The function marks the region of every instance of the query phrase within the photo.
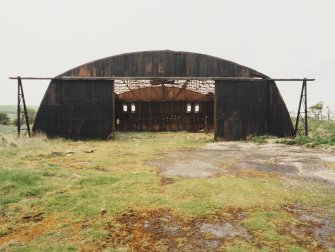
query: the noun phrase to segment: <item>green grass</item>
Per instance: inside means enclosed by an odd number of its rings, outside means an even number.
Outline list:
[[[0,230],[0,243],[7,244],[6,237],[11,240],[22,239],[29,233],[37,232],[39,234],[23,242],[25,246],[12,246],[10,250],[27,251],[52,251],[52,244],[59,244],[58,251],[80,250],[85,243],[86,249],[105,240],[108,234],[104,227],[118,215],[127,212],[131,209],[143,212],[153,209],[169,209],[186,219],[199,218],[212,215],[217,212],[228,213],[230,208],[243,210],[245,217],[241,223],[254,237],[251,241],[231,239],[223,247],[228,251],[241,251],[245,250],[256,251],[261,247],[270,251],[279,248],[292,251],[303,251],[292,237],[280,231],[287,222],[294,223],[298,221],[295,217],[282,211],[282,205],[299,203],[303,208],[318,212],[331,213],[335,202],[335,195],[331,187],[316,181],[306,185],[296,186],[292,189],[285,188],[277,177],[240,177],[227,174],[222,176],[205,179],[193,179],[174,178],[174,183],[162,186],[156,168],[148,165],[147,161],[163,158],[163,154],[168,151],[198,148],[212,141],[212,135],[181,132],[145,133],[118,133],[113,141],[73,141],[61,139],[48,139],[42,136],[30,139],[17,139],[13,134],[1,132],[0,140],[0,210],[5,212],[8,218]],[[34,228],[41,224],[22,223],[22,216],[32,212],[36,213],[43,212],[45,220],[40,229]],[[86,219],[90,221],[91,226],[85,230],[80,228],[81,222]],[[100,208],[104,208],[108,211],[103,219],[100,215]],[[10,234],[11,228],[16,231]],[[28,233],[20,233],[22,229]],[[10,237],[17,233],[18,237]],[[93,149],[93,153],[86,152]],[[43,232],[38,231],[43,227]]]
[[[294,139],[290,138],[284,139],[279,139],[275,142],[290,145],[304,145],[310,147],[326,147],[335,146],[335,121],[316,120],[309,118],[308,123],[309,136],[297,135]],[[254,136],[247,139],[247,140],[257,144],[264,144],[269,142],[269,139],[274,138],[270,136]],[[293,121],[295,120],[293,117]]]
[[[251,142],[258,144],[264,144],[268,142],[268,140],[269,136],[255,136],[251,138]]]
[[[14,203],[18,202],[24,198],[33,197],[38,197],[42,195],[45,190],[44,186],[40,186],[41,184],[41,176],[33,172],[28,172],[24,170],[2,169],[0,172],[0,205],[5,205],[10,203]]]
[[[310,147],[327,146],[335,146],[335,121],[331,121],[319,120],[310,119],[308,120],[309,130],[309,135],[307,136],[303,136],[299,135],[295,137],[297,138],[291,139],[286,139],[280,140],[277,142],[292,145],[306,145]]]

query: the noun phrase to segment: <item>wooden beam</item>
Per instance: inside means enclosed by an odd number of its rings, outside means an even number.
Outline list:
[[[239,81],[258,81],[262,80],[267,81],[286,81],[290,82],[297,81],[315,81],[315,79],[303,78],[258,78],[236,77],[164,77],[158,76],[152,77],[144,76],[140,77],[136,76],[121,76],[117,77],[115,76],[93,77],[70,76],[63,76],[61,77],[9,77],[9,79],[14,80],[19,80],[17,79],[26,80],[216,80]]]

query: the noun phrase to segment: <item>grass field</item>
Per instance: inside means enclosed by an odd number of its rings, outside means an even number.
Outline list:
[[[162,158],[162,154],[169,151],[198,148],[212,141],[212,135],[181,132],[177,133],[119,133],[114,141],[72,141],[60,139],[48,139],[42,136],[31,139],[17,140],[13,134],[2,131],[0,138],[0,249],[12,251],[71,251],[75,250],[134,251],[165,251],[170,241],[182,251],[187,251],[190,245],[195,243],[190,235],[196,224],[204,220],[214,223],[220,219],[230,220],[244,228],[253,238],[248,240],[240,237],[226,239],[219,250],[228,251],[271,251],[324,251],[310,234],[296,234],[293,227],[303,225],[298,217],[291,214],[287,207],[293,206],[334,219],[335,194],[332,187],[317,181],[298,184],[291,187],[284,186],[277,176],[239,176],[228,174],[206,179],[173,177],[173,183],[165,183],[156,168],[148,165],[148,161]],[[181,237],[163,238],[148,235],[139,228],[146,217],[155,216],[164,223],[163,213],[168,213],[169,218],[182,227]],[[101,208],[106,209],[106,214],[101,215]],[[213,240],[210,233],[204,239]],[[286,229],[292,225],[292,232]]]

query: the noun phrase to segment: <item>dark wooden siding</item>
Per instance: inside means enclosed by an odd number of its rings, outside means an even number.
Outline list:
[[[268,126],[268,133],[275,136],[282,137],[293,136],[294,132],[293,124],[286,106],[284,101],[274,81],[270,81],[268,84],[268,121],[269,119]]]
[[[293,127],[289,115],[276,87],[275,83],[262,80],[258,81],[216,81],[215,86],[215,139],[234,140],[244,139],[250,135],[256,136],[261,135],[289,136],[293,134]]]
[[[50,86],[54,92],[47,93],[39,110],[37,116],[34,126],[34,131],[41,131],[45,132],[50,136],[62,136],[66,138],[105,138],[113,131],[114,111],[113,97],[114,95],[113,81],[109,81],[101,80],[97,81],[79,80],[72,80],[68,81],[62,80],[55,80],[51,82]]]

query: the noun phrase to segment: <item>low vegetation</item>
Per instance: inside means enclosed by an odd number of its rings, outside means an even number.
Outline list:
[[[10,124],[10,120],[7,114],[2,112],[0,112],[0,125],[6,125]]]
[[[313,119],[309,119],[308,123],[309,127],[309,134],[308,136],[298,135],[293,139],[289,139],[279,140],[280,143],[283,143],[291,145],[305,145],[311,147],[318,147],[325,146],[323,147],[331,146],[335,146],[335,121],[319,120]]]
[[[335,203],[335,194],[330,186],[317,181],[307,184],[303,183],[288,187],[276,176],[240,176],[229,174],[205,179],[173,177],[170,183],[162,183],[162,178],[155,167],[148,165],[150,161],[162,158],[162,154],[169,151],[198,148],[212,141],[213,135],[181,132],[175,133],[118,133],[113,141],[72,141],[61,139],[47,139],[43,135],[30,139],[17,140],[14,134],[2,132],[0,138],[0,222],[0,249],[16,251],[59,251],[80,250],[135,251],[166,251],[169,244],[185,250],[198,240],[205,242],[213,240],[213,233],[198,233],[194,230],[200,225],[207,225],[223,219],[239,224],[248,234],[247,238],[233,237],[226,240],[219,249],[229,251],[256,251],[261,247],[266,251],[276,250],[299,251],[320,249],[319,244],[309,233],[303,238],[287,231],[286,226],[291,225],[293,230],[301,224],[299,217],[287,211],[287,206],[297,206],[307,212],[314,212],[334,218],[333,207]],[[160,238],[148,235],[142,227],[151,216],[156,216],[152,221],[158,220]],[[164,223],[173,223],[182,227],[179,236],[168,235]]]
[[[331,120],[321,120],[309,118],[308,125],[308,132],[309,132],[308,136],[304,136],[302,132],[294,138],[289,138],[277,139],[272,136],[253,136],[247,137],[247,141],[249,141],[258,144],[264,144],[270,141],[290,145],[303,145],[309,147],[318,147],[333,148],[335,145],[335,121]]]
[[[4,105],[0,105],[0,125],[11,125],[9,124],[17,125],[17,107],[14,105],[10,105],[6,106]],[[28,119],[30,124],[33,124],[35,120],[36,117],[37,107],[27,107]],[[25,122],[25,120],[23,117],[23,112],[21,115],[21,122]]]

